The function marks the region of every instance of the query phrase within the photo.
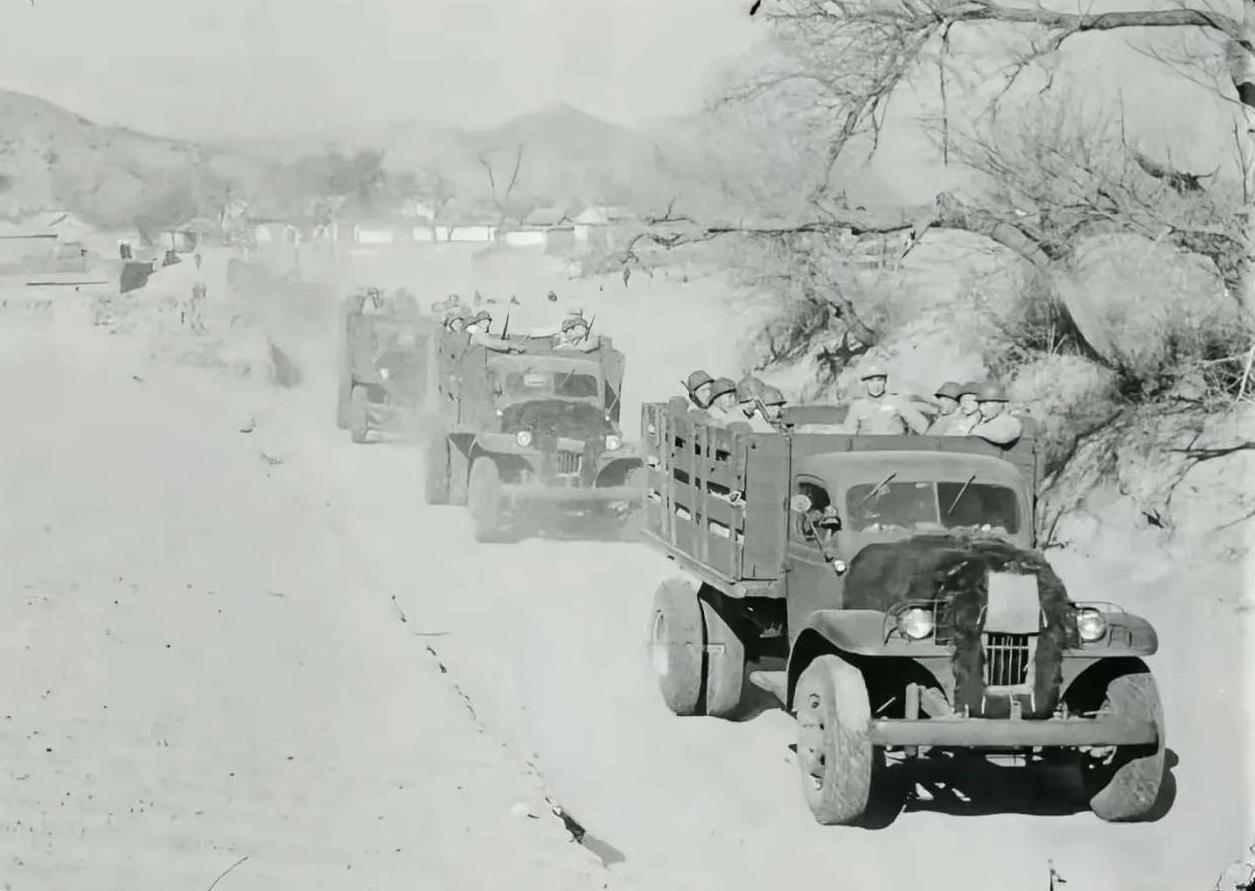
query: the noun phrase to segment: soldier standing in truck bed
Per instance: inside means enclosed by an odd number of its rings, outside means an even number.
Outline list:
[[[782,392],[778,388],[765,384],[761,391],[759,400],[764,418],[778,431],[783,431],[786,427],[782,413],[787,402]]]
[[[737,388],[735,382],[728,378],[718,378],[711,385],[711,401],[706,410],[710,416],[712,422],[725,425],[744,419],[743,413],[738,410]]]
[[[753,432],[775,432],[775,428],[761,413],[759,400],[761,391],[751,385],[746,385],[743,380],[737,387],[737,398],[739,410],[736,414],[735,421],[748,424]]]
[[[927,435],[934,436],[947,435],[948,431],[953,428],[958,418],[959,402],[959,397],[963,388],[958,382],[948,381],[939,386],[934,395],[939,407],[939,412],[933,420],[927,430]]]
[[[698,369],[689,374],[684,384],[688,398],[692,406],[699,410],[707,409],[712,399],[711,388],[714,382],[713,378],[706,370]]]
[[[978,395],[981,390],[981,384],[974,382],[966,382],[959,387],[959,409],[954,414],[950,424],[944,435],[957,436],[967,436],[980,419],[978,403]]]
[[[979,419],[968,435],[982,438],[992,443],[1005,446],[1011,446],[1019,439],[1023,432],[1022,422],[1017,418],[1005,412],[1007,396],[1000,386],[991,383],[985,385],[977,395]]]
[[[928,420],[909,400],[898,394],[887,391],[887,372],[878,366],[871,366],[860,376],[866,388],[865,395],[855,400],[849,408],[844,425],[846,432],[858,435],[903,435],[907,433],[923,434],[928,429]]]

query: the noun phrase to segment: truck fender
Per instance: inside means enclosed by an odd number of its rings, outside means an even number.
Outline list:
[[[843,655],[876,656],[883,648],[883,636],[885,613],[875,610],[820,610],[812,614],[791,648],[787,670],[787,708],[792,709],[794,691],[798,680],[809,663],[819,655],[836,651]]]
[[[1082,644],[1081,648],[1066,651],[1066,655],[1077,656],[1090,656],[1102,658],[1123,657],[1140,657],[1154,655],[1158,649],[1158,638],[1156,630],[1150,622],[1141,616],[1125,612],[1098,609],[1108,626],[1108,631],[1103,640],[1094,643]],[[1088,606],[1082,602],[1079,606]]]

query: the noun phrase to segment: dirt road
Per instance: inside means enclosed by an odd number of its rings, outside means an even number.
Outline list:
[[[266,400],[210,371],[148,369],[102,338],[86,335],[64,340],[21,339],[0,343],[0,394],[11,408],[0,470],[5,501],[0,642],[5,657],[0,792],[5,802],[0,875],[14,889],[203,887],[245,856],[218,888],[532,888],[744,889],[821,881],[848,888],[1041,889],[1051,860],[1073,890],[1205,888],[1250,839],[1239,672],[1247,618],[1215,600],[1225,584],[1125,542],[1087,562],[1066,554],[1055,561],[1077,595],[1114,597],[1159,623],[1163,649],[1153,662],[1163,686],[1178,795],[1168,816],[1148,826],[1104,826],[1056,791],[987,771],[914,802],[889,828],[876,832],[819,828],[802,803],[791,752],[793,722],[776,709],[739,723],[670,717],[659,700],[643,647],[648,604],[669,564],[636,543],[532,541],[510,546],[476,546],[463,510],[422,506],[418,450],[395,444],[355,446],[332,423],[332,382],[312,373],[305,388]],[[665,394],[693,364],[729,371],[733,342],[693,337],[719,311],[715,303],[672,307],[671,326],[638,324],[663,312],[665,299],[604,307],[606,326],[629,354],[629,418],[643,395]],[[548,797],[588,830],[581,848],[546,813]],[[520,800],[542,819],[512,815]]]
[[[0,441],[0,656],[0,887],[17,891],[207,888],[227,868],[219,889],[604,887],[597,861],[550,815],[532,771],[484,732],[435,660],[397,618],[383,577],[344,533],[344,504],[332,504],[321,469],[269,429],[240,433],[253,393],[208,371],[149,370],[134,359],[133,347],[90,336],[6,335],[0,346],[0,398],[9,418]],[[524,805],[537,819],[515,814]]]

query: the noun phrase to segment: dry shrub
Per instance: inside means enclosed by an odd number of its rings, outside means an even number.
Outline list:
[[[1115,372],[1119,394],[1128,404],[1141,404],[1163,397],[1191,378],[1213,396],[1235,389],[1241,369],[1232,362],[1249,347],[1251,332],[1212,269],[1197,258],[1132,235],[1091,240],[1078,251],[1074,262],[1054,276],[1054,287],[1091,347]]]
[[[1052,474],[1058,471],[1070,456],[1079,438],[1101,427],[1120,410],[1116,375],[1110,370],[1080,356],[1063,354],[1045,354],[1019,367],[1009,385],[1009,395],[1016,406],[1022,407],[1038,421],[1046,472]]]

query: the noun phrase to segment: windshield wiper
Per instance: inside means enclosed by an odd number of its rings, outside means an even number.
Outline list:
[[[858,505],[860,507],[881,491],[890,481],[896,477],[898,471],[893,471],[876,485],[868,495],[861,500]]]
[[[946,516],[950,515],[957,504],[976,477],[974,473],[964,484],[946,511]]]

